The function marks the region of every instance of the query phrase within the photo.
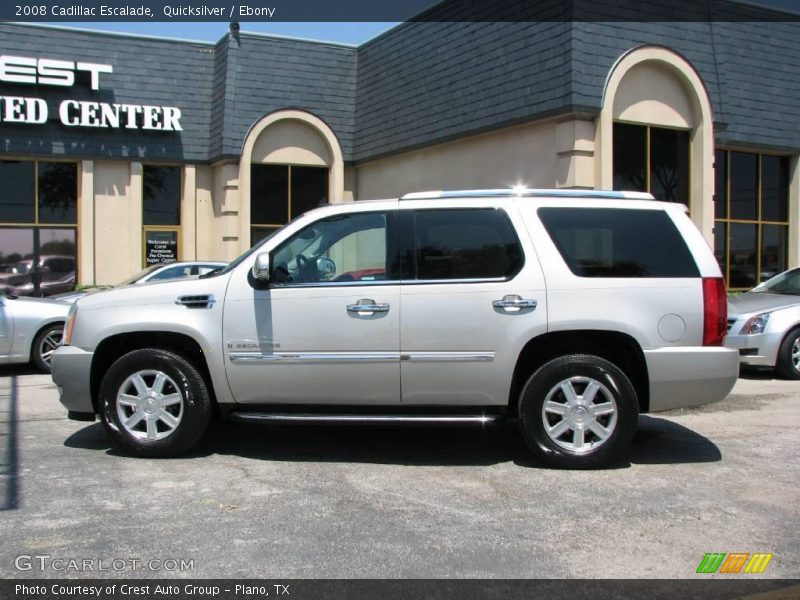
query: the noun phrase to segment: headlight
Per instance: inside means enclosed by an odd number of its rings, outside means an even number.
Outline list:
[[[744,335],[751,335],[763,333],[770,317],[771,313],[767,312],[756,315],[748,319],[742,328],[740,333]]]
[[[62,345],[70,345],[72,340],[73,333],[76,320],[78,306],[76,301],[72,305],[69,310],[62,341]]]

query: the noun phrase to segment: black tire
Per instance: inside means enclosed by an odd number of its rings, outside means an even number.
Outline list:
[[[784,339],[779,349],[776,366],[777,373],[785,378],[797,380],[800,379],[800,369],[794,363],[792,357],[793,351],[800,347],[800,326],[789,332]]]
[[[524,440],[539,461],[550,467],[569,469],[589,469],[603,467],[621,458],[628,448],[636,431],[638,416],[638,401],[636,391],[627,376],[613,363],[593,355],[576,354],[563,356],[547,362],[532,375],[521,392],[519,403],[519,425]],[[592,380],[596,383],[594,401],[589,399],[588,405],[603,404],[615,408],[615,414],[591,416],[593,408],[577,407],[567,409],[567,397],[560,386],[561,382],[569,382],[568,388],[576,394],[576,402],[584,404],[583,394]],[[559,437],[557,425],[564,420],[566,426],[570,426],[570,419],[581,421],[580,425],[567,429]],[[544,406],[549,394],[552,404],[548,406],[565,411],[563,415],[556,412],[545,412]],[[599,431],[607,436],[604,441],[590,427],[602,426]],[[555,439],[545,430],[545,419],[553,432]],[[583,449],[573,449],[580,444],[585,444]],[[564,409],[553,405],[564,403]],[[575,434],[575,428],[586,433]]]
[[[161,349],[147,348],[130,352],[121,357],[110,367],[102,379],[99,396],[100,416],[105,429],[115,447],[127,454],[142,457],[172,457],[182,454],[194,446],[203,436],[208,428],[212,414],[212,405],[205,380],[194,365],[178,354]],[[181,402],[179,409],[173,404],[167,407],[156,408],[158,400],[154,398],[146,409],[150,411],[147,415],[143,410],[117,401],[123,383],[129,391],[136,391],[136,385],[128,379],[138,374],[151,372],[160,373],[166,376],[166,383],[162,383],[163,399],[180,394]],[[150,373],[141,376],[149,391],[155,393],[157,375]],[[136,411],[140,416],[135,427],[125,427],[121,420],[120,411],[130,419]],[[158,415],[168,410],[178,424],[169,431],[170,425]],[[155,421],[156,436],[164,434],[159,440],[140,436],[150,436],[150,420]],[[153,417],[153,412],[161,411]]]
[[[31,361],[36,369],[44,373],[51,373],[50,358],[50,354],[60,342],[63,335],[64,323],[56,323],[45,327],[39,331],[34,339],[31,349]]]

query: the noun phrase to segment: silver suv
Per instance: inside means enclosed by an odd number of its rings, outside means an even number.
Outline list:
[[[657,202],[641,193],[540,190],[411,193],[399,199],[331,205],[306,213],[221,270],[206,277],[111,290],[80,299],[69,314],[63,345],[52,355],[53,378],[71,418],[93,420],[98,413],[110,438],[119,448],[138,456],[173,456],[194,446],[207,430],[213,413],[245,422],[485,423],[504,418],[517,419],[524,441],[545,465],[570,468],[597,467],[619,458],[634,436],[638,414],[703,404],[724,399],[738,376],[738,352],[722,346],[727,324],[725,287],[713,254],[681,205]]]

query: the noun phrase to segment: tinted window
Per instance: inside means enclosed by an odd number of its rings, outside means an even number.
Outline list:
[[[659,200],[688,204],[689,172],[689,133],[684,131],[656,128],[650,128],[650,192]]]
[[[180,167],[157,167],[148,165],[143,168],[143,225],[180,225]]]
[[[43,261],[42,268],[51,272],[68,273],[75,269],[75,263],[73,259],[68,257],[61,258],[45,258]]]
[[[784,271],[787,267],[786,260],[788,253],[788,226],[784,225],[763,224],[761,231],[761,258],[760,277],[762,281],[769,279]]]
[[[752,220],[757,218],[757,200],[758,176],[757,172],[758,164],[758,155],[733,151],[730,155],[730,218],[735,219],[745,219]]]
[[[714,202],[715,208],[715,216],[718,218],[726,218],[728,214],[727,195],[727,183],[728,179],[727,168],[727,152],[723,150],[716,150],[714,162],[715,180]]]
[[[523,256],[519,242],[506,214],[498,209],[488,208],[484,209],[460,209],[420,210],[414,212],[414,242],[416,261],[416,278],[422,280],[505,278],[515,275],[522,268]]]
[[[38,217],[40,223],[77,223],[77,163],[39,162],[38,167],[38,198],[39,202]]]
[[[757,256],[758,250],[757,237],[758,225],[753,223],[731,223],[730,228],[729,286],[733,288],[751,288],[757,284]]]
[[[251,165],[251,223],[262,225],[282,225],[288,221],[289,172],[287,165]]]
[[[613,154],[614,188],[619,190],[646,191],[647,187],[646,171],[647,167],[647,127],[615,123],[613,131]]]
[[[35,189],[35,162],[0,161],[0,185],[2,185],[2,192],[0,192],[0,222],[11,223],[33,223],[35,219],[34,199]]]
[[[767,221],[788,221],[789,173],[789,161],[787,157],[762,155],[761,159],[762,175],[761,185],[762,197],[762,210],[761,219]]]
[[[693,258],[672,221],[666,213],[656,210],[611,209],[590,208],[540,208],[538,213],[542,222],[571,271],[580,277],[698,277],[699,273]]]
[[[291,166],[291,206],[290,215],[292,219],[327,202],[328,190],[328,169],[324,167],[313,167]]]

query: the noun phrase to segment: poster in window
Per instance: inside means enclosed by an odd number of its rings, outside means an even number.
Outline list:
[[[146,266],[157,264],[174,262],[178,260],[178,231],[147,231],[145,243],[145,258]]]

